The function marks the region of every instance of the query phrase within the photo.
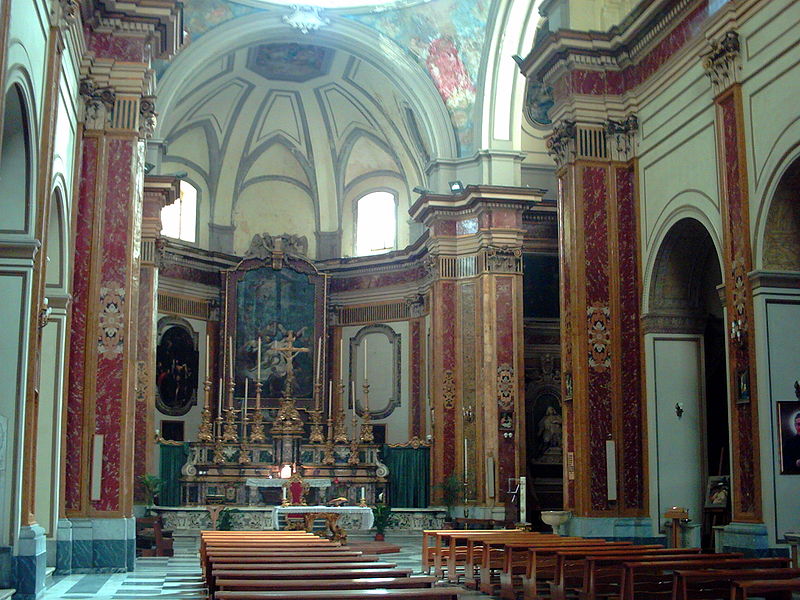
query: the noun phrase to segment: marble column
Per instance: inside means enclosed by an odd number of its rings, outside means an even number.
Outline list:
[[[522,273],[523,212],[541,199],[541,191],[532,189],[468,186],[461,195],[425,195],[411,208],[412,217],[429,228],[428,248],[431,276],[431,383],[433,447],[432,452],[432,480],[435,485],[454,473],[463,485],[462,502],[485,507],[476,514],[499,518],[516,518],[516,505],[508,491],[509,480],[524,475],[524,457]]]

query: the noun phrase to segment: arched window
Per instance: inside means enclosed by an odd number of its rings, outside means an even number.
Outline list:
[[[197,194],[197,189],[190,183],[181,179],[180,186],[180,196],[174,203],[163,208],[161,214],[162,229],[161,234],[165,236],[189,242],[196,242]]]
[[[365,195],[358,199],[356,214],[356,255],[361,256],[383,253],[394,249],[396,242],[396,204],[395,197],[391,192],[377,191]]]

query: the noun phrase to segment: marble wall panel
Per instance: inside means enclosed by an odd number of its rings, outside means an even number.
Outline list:
[[[410,369],[410,391],[409,395],[410,407],[410,437],[424,438],[424,431],[422,427],[423,393],[422,378],[423,358],[422,346],[423,334],[423,320],[415,319],[410,322],[410,331],[409,335],[410,341],[409,357]]]

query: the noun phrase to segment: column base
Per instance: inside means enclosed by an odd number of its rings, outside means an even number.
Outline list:
[[[42,594],[45,586],[46,566],[47,556],[45,530],[40,526],[35,524],[28,526],[24,526],[20,528],[18,552],[14,560],[16,578],[14,586],[16,590],[15,600],[34,600]]]
[[[722,552],[741,552],[747,557],[789,557],[789,549],[784,547],[771,547],[769,543],[769,536],[765,525],[760,523],[739,523],[733,522],[717,530],[718,544]]]
[[[629,541],[645,544],[658,543],[665,543],[666,537],[654,531],[653,521],[648,517],[608,518],[602,517],[573,517],[559,527],[558,533],[562,535]]]
[[[72,560],[73,540],[72,523],[67,519],[59,519],[57,527],[56,546],[56,569],[55,574],[60,575],[70,575],[72,572]]]
[[[59,538],[59,555],[58,572],[65,575],[67,571],[74,574],[91,573],[120,573],[134,570],[135,554],[135,518],[115,518],[111,519],[91,518],[74,518],[70,520],[71,542]],[[61,523],[59,523],[59,533],[61,533]]]

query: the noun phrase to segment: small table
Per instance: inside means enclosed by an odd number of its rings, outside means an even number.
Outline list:
[[[279,515],[284,514],[303,514],[305,521],[305,530],[311,532],[315,519],[324,519],[330,533],[330,539],[346,543],[347,534],[344,528],[339,525],[340,518],[344,515],[349,522],[358,517],[359,521],[358,529],[368,530],[372,528],[374,519],[371,507],[351,506],[334,507],[322,506],[276,506],[273,512],[273,526],[275,530],[279,530]]]

